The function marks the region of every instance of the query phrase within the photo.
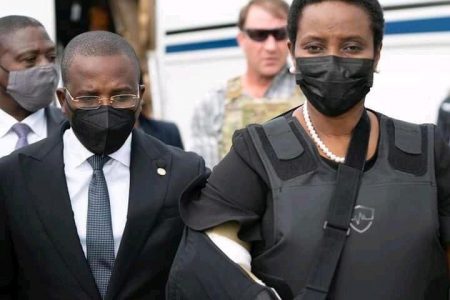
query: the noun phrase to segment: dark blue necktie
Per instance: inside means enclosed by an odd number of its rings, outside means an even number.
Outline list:
[[[109,156],[95,155],[87,159],[93,170],[93,175],[89,185],[88,204],[87,229],[86,245],[87,247],[87,259],[101,295],[103,299],[106,294],[110,277],[113,269],[115,257],[114,252],[114,242],[110,209],[109,195],[107,186],[103,171],[104,164],[109,160]]]
[[[27,140],[28,135],[31,131],[31,129],[27,124],[23,123],[17,123],[12,126],[12,130],[15,132],[18,137],[18,140],[15,146],[15,149],[18,149],[23,147],[24,146],[28,145],[28,138]]]

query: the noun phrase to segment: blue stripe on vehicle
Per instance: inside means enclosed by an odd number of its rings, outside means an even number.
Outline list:
[[[436,18],[410,20],[394,21],[386,22],[385,35],[404,34],[424,33],[441,32],[450,32],[450,17],[442,17]],[[227,38],[225,39],[219,39],[195,42],[174,44],[166,46],[166,53],[175,53],[206,50],[237,47],[238,45],[235,38]]]
[[[176,44],[172,45],[168,45],[166,48],[166,53],[173,53],[190,51],[207,50],[222,48],[228,48],[237,46],[237,42],[235,38],[228,38],[226,39],[222,39],[205,41],[189,43]]]
[[[414,20],[410,20],[387,22],[385,30],[385,34],[405,34],[418,33],[437,32],[441,32],[450,31],[450,17],[441,17],[439,18],[420,19]]]

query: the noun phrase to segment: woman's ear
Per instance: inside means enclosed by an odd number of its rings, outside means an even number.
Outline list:
[[[287,41],[287,46],[289,50],[289,52],[290,60],[289,58],[290,63],[289,72],[293,74],[295,74],[297,68],[296,67],[296,62],[294,52],[293,46],[294,47],[290,40]]]
[[[375,48],[374,61],[374,72],[379,73],[378,66],[378,65],[380,58],[382,46],[382,44],[380,44],[380,45],[376,50]]]
[[[294,43],[292,43],[288,38],[287,42],[287,46],[289,50],[291,56],[294,56],[295,49],[294,48]]]

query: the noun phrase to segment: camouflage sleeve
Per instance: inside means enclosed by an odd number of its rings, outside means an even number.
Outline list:
[[[194,110],[193,118],[191,122],[191,130],[192,134],[191,141],[191,150],[204,157],[207,166],[211,168],[219,162],[219,144],[221,133],[223,118],[225,98],[225,87],[208,92],[205,96],[196,106]]]

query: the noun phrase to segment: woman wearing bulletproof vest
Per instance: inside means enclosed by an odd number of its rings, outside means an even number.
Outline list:
[[[307,98],[306,104],[262,125],[251,125],[235,133],[231,150],[213,171],[206,185],[204,177],[196,179],[181,198],[181,214],[188,227],[179,248],[168,283],[168,299],[364,299],[368,300],[389,299],[448,299],[448,245],[450,238],[450,152],[433,125],[417,125],[393,119],[364,107],[364,100],[371,87],[381,52],[384,23],[383,13],[378,0],[293,0],[288,21],[289,46],[294,63],[297,83]]]

